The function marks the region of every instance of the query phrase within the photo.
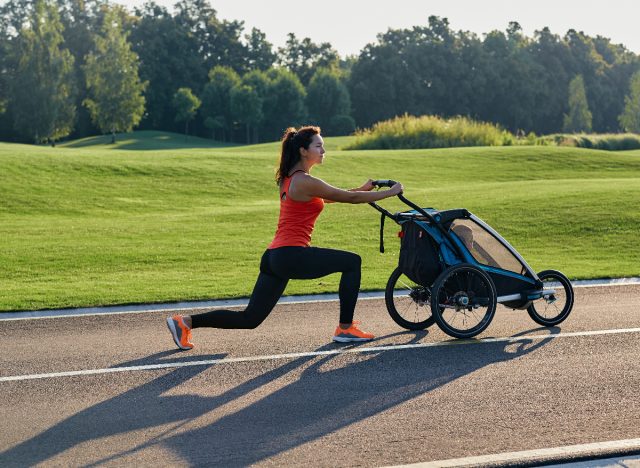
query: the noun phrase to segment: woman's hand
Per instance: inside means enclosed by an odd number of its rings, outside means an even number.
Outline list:
[[[376,187],[373,185],[373,181],[372,179],[368,179],[362,186],[355,190],[358,191],[370,191],[374,189]]]
[[[402,184],[398,182],[399,183],[394,184],[387,192],[390,196],[395,196],[399,194],[403,193],[403,188]]]

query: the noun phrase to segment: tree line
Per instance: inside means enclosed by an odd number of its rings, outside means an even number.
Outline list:
[[[171,12],[151,1],[132,11],[103,0],[10,0],[0,8],[0,139],[11,141],[44,142],[96,134],[129,131],[133,128],[178,131],[229,141],[252,142],[276,140],[287,126],[309,123],[319,124],[328,135],[340,135],[401,114],[450,116],[459,115],[499,124],[514,132],[546,134],[564,130],[605,132],[638,131],[640,96],[640,56],[601,36],[591,37],[571,29],[562,37],[544,28],[527,38],[517,23],[510,23],[506,31],[493,31],[481,36],[465,31],[452,31],[446,18],[429,17],[427,25],[381,33],[356,56],[341,58],[329,43],[318,44],[290,33],[284,47],[275,49],[260,30],[245,31],[243,21],[220,20],[208,0],[180,0]]]
[[[571,29],[562,38],[546,28],[535,32],[532,38],[524,35],[519,23],[511,22],[506,31],[492,31],[481,38],[472,33],[451,30],[447,20],[431,16],[427,25],[401,30],[391,30],[379,36],[377,43],[366,45],[351,69],[349,85],[354,117],[359,126],[366,126],[404,112],[414,115],[428,114],[445,116],[460,115],[499,124],[510,130],[547,134],[562,131],[565,116],[569,111],[570,83],[578,77],[585,90],[585,98],[592,116],[592,129],[597,132],[615,132],[622,129],[619,122],[630,88],[631,76],[640,69],[640,56],[601,36],[591,37]]]

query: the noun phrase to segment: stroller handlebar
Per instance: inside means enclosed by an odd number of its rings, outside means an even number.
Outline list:
[[[373,180],[372,185],[379,188],[382,187],[386,187],[390,188],[398,183],[396,181],[388,179],[382,179],[378,180]],[[368,204],[374,208],[385,216],[390,218],[396,221],[396,217],[391,213],[374,202],[370,202]],[[398,196],[402,196],[399,193]]]
[[[443,225],[440,224],[439,219],[434,218],[434,216],[425,209],[417,205],[405,197],[402,192],[396,195],[399,200],[410,207],[432,223],[437,229],[441,231],[445,238],[449,239],[449,234]],[[391,218],[396,223],[401,224],[403,216],[403,213],[399,213],[393,214],[372,201],[368,204],[382,214],[381,218],[380,235],[380,252],[384,252],[383,236],[384,232],[384,218],[387,217]],[[391,180],[376,180],[371,183],[378,187],[391,187],[398,182]],[[462,256],[463,256],[458,245],[453,242],[453,248]]]
[[[389,188],[398,183],[397,181],[386,179],[388,180],[376,180],[372,181],[372,184],[377,187],[389,187]]]
[[[402,202],[412,208],[420,214],[431,221],[436,222],[432,215],[416,204],[409,200],[400,192],[397,196]],[[399,182],[389,179],[380,179],[378,180],[373,180],[371,184],[375,187],[386,187],[390,188]],[[397,222],[399,219],[398,214],[394,215],[374,202],[368,204],[374,208],[385,216],[390,218]]]

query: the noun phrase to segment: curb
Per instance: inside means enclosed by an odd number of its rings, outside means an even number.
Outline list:
[[[184,302],[114,306],[27,311],[15,312],[0,312],[0,321],[36,319],[99,315],[108,315],[153,312],[177,312],[181,311],[233,307],[245,307],[248,303],[248,298],[240,299]],[[578,280],[571,283],[575,287],[594,287],[640,285],[640,277],[631,277],[629,278]],[[287,304],[322,302],[338,301],[338,294],[318,294],[316,295],[300,295],[284,296],[278,301],[278,305]],[[384,291],[373,291],[359,293],[358,300],[380,299],[384,297]]]

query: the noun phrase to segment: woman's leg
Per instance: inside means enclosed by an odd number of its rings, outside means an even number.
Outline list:
[[[284,291],[288,282],[287,278],[282,278],[275,275],[269,270],[268,261],[271,251],[267,250],[262,258],[259,275],[247,307],[244,311],[216,310],[191,316],[191,328],[208,327],[230,329],[253,329],[262,323],[273,309]]]
[[[331,249],[311,247],[283,247],[273,250],[269,260],[269,268],[278,276],[293,279],[313,279],[322,277],[338,272],[342,273],[339,287],[340,309],[340,324],[352,324],[354,311],[359,291],[361,275],[361,257],[355,253]]]

